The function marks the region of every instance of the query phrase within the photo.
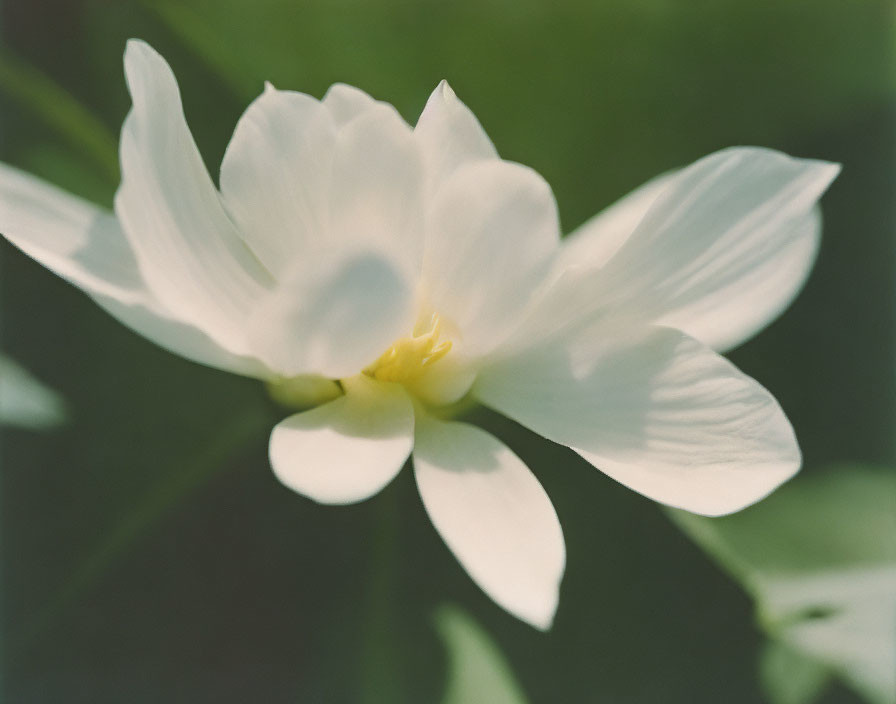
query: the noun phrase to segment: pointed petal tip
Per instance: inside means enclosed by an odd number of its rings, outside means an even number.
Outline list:
[[[547,608],[527,615],[519,614],[519,617],[534,628],[544,633],[550,632],[553,628],[559,601],[559,591]]]
[[[126,40],[125,50],[125,54],[147,48],[150,48],[148,44],[144,40],[135,37],[131,37]]]
[[[711,518],[719,518],[735,514],[750,508],[752,506],[766,499],[794,477],[798,472],[800,467],[798,465],[790,474],[786,476],[777,484],[763,493],[750,498],[749,500],[726,504],[721,504],[709,507],[704,506],[696,507],[688,507],[669,505],[673,508],[685,511],[700,516]]]
[[[150,45],[144,40],[137,38],[129,38],[126,42],[124,54],[124,61],[126,68],[133,62],[142,59],[151,59],[156,58],[161,59],[161,55]]]
[[[263,94],[266,95],[270,93],[275,93],[277,90],[275,86],[271,82],[266,80],[264,83]]]
[[[514,603],[503,600],[497,601],[508,613],[526,623],[539,631],[546,633],[552,630],[559,605],[560,597],[560,590],[565,572],[566,561],[565,542],[561,541],[562,554],[560,567],[555,576],[555,581],[550,585],[542,584],[540,588],[529,593],[526,597],[515,599]],[[493,595],[489,594],[493,599]]]
[[[829,188],[832,183],[839,175],[842,170],[842,164],[820,159],[789,157],[795,162],[800,162],[810,171],[815,175],[816,181],[819,189],[818,198]]]
[[[146,89],[142,86],[151,85],[151,81],[174,82],[176,86],[176,80],[172,71],[165,58],[146,42],[140,39],[131,38],[127,40],[124,55],[124,71],[127,85],[133,100],[143,99]]]
[[[808,158],[794,156],[778,150],[766,147],[745,145],[726,147],[708,156],[740,153],[744,155],[762,155],[793,163],[800,163],[813,170],[829,185],[839,174],[842,169],[842,164],[822,159]]]
[[[837,178],[843,169],[843,165],[839,162],[819,161],[819,164],[828,176],[828,185]]]
[[[484,430],[461,423],[424,418],[418,420],[413,456],[413,464],[418,491],[432,523],[460,564],[487,596],[511,615],[542,631],[550,630],[557,609],[566,560],[562,529],[549,499],[537,479],[513,452]]]
[[[443,97],[447,99],[452,99],[457,97],[455,93],[446,79],[442,79],[437,86],[436,91]]]
[[[491,598],[509,614],[543,633],[550,632],[553,628],[560,600],[560,588],[565,570],[565,554],[564,556],[564,564],[557,578],[557,582],[548,590],[544,590],[538,595],[531,593],[525,599],[513,600],[517,603],[509,602],[505,599],[496,599],[493,593],[485,592]]]
[[[566,568],[566,550],[565,539],[562,543],[562,553],[560,557],[561,562],[557,573],[555,582],[540,604],[533,604],[531,609],[527,615],[521,615],[522,619],[538,630],[545,633],[551,631],[554,625],[560,599],[560,591]]]

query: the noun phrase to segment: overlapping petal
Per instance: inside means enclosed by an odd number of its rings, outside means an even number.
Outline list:
[[[776,227],[775,239],[735,252],[727,262],[718,262],[717,266],[729,271],[716,273],[705,270],[689,277],[688,291],[676,297],[656,323],[679,329],[723,352],[737,346],[759,332],[782,314],[802,288],[814,263],[819,246],[822,222],[820,210],[816,207],[804,215]]]
[[[314,257],[314,248],[324,242],[329,229],[328,193],[337,131],[330,112],[317,100],[301,93],[277,90],[268,85],[262,95],[251,104],[238,123],[223,160],[221,170],[221,192],[228,210],[238,227],[242,238],[270,272],[278,279],[304,259]]]
[[[672,172],[655,177],[592,217],[563,239],[555,264],[558,272],[574,267],[583,271],[594,272],[604,266],[616,253],[636,229],[659,194],[669,185],[675,174]]]
[[[116,197],[116,212],[133,249],[143,278],[159,300],[190,322],[197,324],[223,347],[236,354],[248,353],[244,322],[250,310],[271,284],[270,276],[241,239],[220,200],[186,124],[176,81],[166,62],[144,42],[130,40],[125,55],[125,70],[134,105],[122,128],[121,149],[122,183]]]
[[[311,374],[337,379],[354,375],[373,362],[397,339],[413,326],[416,313],[414,306],[413,285],[394,262],[377,255],[348,253],[342,258],[309,263],[297,269],[261,303],[249,322],[249,338],[258,355],[276,372],[284,377]]]
[[[361,501],[378,492],[399,472],[411,452],[414,432],[414,411],[410,399],[400,386],[378,382],[359,377],[346,382],[345,395],[309,411],[290,416],[275,427],[270,440],[270,459],[275,475],[288,487],[320,503],[345,504]]]
[[[565,550],[561,527],[549,499],[538,481],[524,463],[496,438],[472,425],[425,418],[418,421],[413,458],[416,479],[423,503],[435,527],[470,576],[493,600],[516,616],[541,629],[550,628],[556,610],[560,583],[565,565]]]
[[[443,80],[432,93],[415,127],[415,134],[425,154],[430,189],[434,191],[461,165],[484,159],[498,159],[497,151],[474,115],[464,103],[460,101],[447,82]]]
[[[92,204],[11,167],[0,164],[0,232],[26,254],[88,294],[122,323],[164,348],[200,363],[238,373],[262,376],[265,372],[263,365],[254,359],[235,355],[222,348],[201,329],[182,320],[155,297],[144,281],[129,243],[114,216]]]
[[[704,515],[719,515],[736,511],[764,497],[798,470],[801,459],[792,428],[774,398],[766,390],[709,348],[677,331],[655,327],[616,341],[594,328],[496,362],[481,371],[473,390],[480,400],[553,441],[567,445],[612,478],[657,501]]]
[[[409,277],[418,275],[423,254],[424,236],[424,167],[422,155],[411,129],[391,106],[377,103],[342,127],[337,136],[328,193],[329,229],[325,235],[328,246],[345,250],[382,252],[402,265]]]
[[[598,318],[624,317],[676,327],[718,350],[725,350],[749,338],[778,315],[799,291],[813,263],[818,241],[820,221],[815,205],[840,168],[827,162],[795,159],[774,151],[757,148],[733,148],[713,154],[676,173],[649,185],[619,206],[619,223],[639,223],[627,238],[600,223],[573,238],[559,260],[567,266],[561,283],[547,296],[524,328],[558,330]],[[638,218],[637,207],[645,207],[644,215]]]
[[[388,104],[376,100],[365,92],[355,87],[341,83],[336,83],[329,88],[322,100],[323,104],[330,114],[337,128],[341,128],[345,126],[356,118],[374,109],[378,106],[387,106]]]
[[[517,164],[496,160],[473,162],[458,168],[439,192],[430,221],[423,275],[424,296],[430,306],[462,333],[464,345],[471,355],[486,353],[496,346],[514,326],[548,271],[559,240],[559,225],[555,202],[549,186],[532,170]]]

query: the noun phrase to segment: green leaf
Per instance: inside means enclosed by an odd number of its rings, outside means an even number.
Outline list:
[[[760,623],[769,635],[808,657],[825,664],[870,701],[879,704],[892,704],[896,697],[896,472],[891,469],[844,465],[813,475],[797,477],[770,497],[738,514],[716,519],[703,518],[680,511],[669,511],[674,521],[738,580],[754,598]]]
[[[43,429],[55,426],[61,423],[65,416],[64,403],[60,396],[46,387],[21,366],[7,357],[0,354],[0,424],[17,426],[32,429]]]
[[[442,704],[526,704],[527,700],[513,675],[510,667],[498,648],[485,632],[467,615],[454,606],[442,606],[436,614],[436,626],[449,654],[448,682]]]
[[[770,641],[765,644],[760,657],[760,679],[766,695],[772,704],[809,704],[819,696],[831,678],[828,668],[816,660],[808,657],[788,646],[776,641]]]

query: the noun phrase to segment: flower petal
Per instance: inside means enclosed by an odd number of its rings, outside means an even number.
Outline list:
[[[280,375],[288,377],[304,374],[317,374],[332,378],[354,376],[384,353],[394,341],[412,329],[415,316],[413,291],[396,264],[378,255],[360,253],[340,261],[321,260],[311,269],[303,266],[261,304],[249,323],[249,336],[258,356]]]
[[[481,401],[554,441],[570,447],[612,478],[657,501],[701,514],[719,515],[736,511],[764,497],[798,470],[801,459],[793,430],[773,396],[711,349],[673,329],[654,328],[614,344],[598,327],[539,348],[532,348],[481,370],[473,391]]]
[[[476,427],[461,423],[422,418],[418,422],[413,458],[416,479],[423,503],[435,527],[471,578],[497,603],[514,615],[540,629],[549,629],[555,614],[565,562],[565,549],[561,527],[550,501],[540,484],[523,462],[497,439]]]
[[[444,79],[432,93],[415,127],[415,134],[422,148],[426,160],[430,187],[433,191],[462,164],[484,159],[498,159],[497,151],[472,112],[456,95]]]
[[[839,166],[825,162],[795,159],[771,150],[755,148],[733,148],[708,156],[674,175],[656,199],[636,229],[612,259],[592,278],[585,271],[582,295],[598,302],[603,310],[636,311],[646,319],[678,328],[717,349],[728,349],[758,332],[786,307],[801,286],[813,262],[818,236],[818,217],[812,208],[839,171]]]
[[[555,202],[549,186],[536,172],[520,165],[498,160],[473,162],[460,167],[440,190],[432,215],[424,263],[423,283],[427,300],[433,309],[460,331],[465,349],[471,356],[488,352],[516,325],[520,314],[547,273],[559,240],[559,225]]]
[[[377,101],[365,92],[355,87],[346,84],[335,83],[327,91],[321,102],[330,113],[337,128],[342,128],[356,118],[374,109],[379,105],[386,106],[387,104]]]
[[[53,272],[84,291],[121,322],[163,348],[200,363],[238,373],[263,376],[264,368],[258,361],[232,354],[216,343],[202,330],[181,320],[154,297],[141,276],[133,251],[114,216],[92,204],[11,167],[0,164],[0,230],[12,244]]]
[[[659,194],[670,184],[675,172],[662,174],[652,179],[603,210],[562,239],[555,266],[559,272],[574,266],[583,270],[594,271],[605,265],[633,233]]]
[[[9,241],[28,255],[64,279],[93,295],[99,294],[113,296],[126,301],[133,301],[142,295],[143,284],[133,253],[114,216],[99,207],[24,172],[0,163],[0,230]]]
[[[244,243],[222,205],[185,122],[177,83],[166,61],[142,41],[129,40],[125,56],[125,71],[134,106],[123,125],[121,143],[122,184],[116,197],[116,212],[133,248],[143,277],[158,299],[184,319],[201,325],[217,342],[234,353],[246,353],[244,322],[249,310],[270,284],[270,277]]]
[[[477,371],[477,364],[472,360],[466,358],[462,350],[452,347],[451,352],[438,362],[427,369],[418,377],[407,382],[406,385],[415,396],[427,403],[438,406],[459,402],[469,391],[475,379]]]
[[[329,197],[329,218],[328,245],[346,250],[363,250],[387,253],[394,262],[401,260],[409,277],[418,275],[423,246],[424,226],[424,170],[422,156],[411,129],[391,106],[379,103],[345,126],[339,133],[336,142]]]
[[[817,206],[806,214],[787,223],[781,223],[772,236],[749,252],[742,252],[736,267],[731,259],[726,273],[690,278],[688,294],[680,296],[673,307],[658,319],[658,324],[680,329],[722,352],[737,346],[759,332],[784,312],[803,287],[815,261],[820,241],[822,222],[820,210]]]
[[[412,402],[401,387],[359,377],[345,383],[346,394],[317,408],[291,416],[277,425],[271,435],[269,453],[274,473],[281,482],[291,489],[321,503],[334,504],[348,504],[364,500],[383,489],[402,468],[413,447],[414,417]]]
[[[313,257],[313,245],[322,246],[328,227],[327,199],[336,135],[336,130],[330,112],[318,101],[304,94],[268,88],[251,104],[238,123],[223,160],[221,171],[221,190],[226,205],[247,244],[270,272],[277,278],[303,257]]]

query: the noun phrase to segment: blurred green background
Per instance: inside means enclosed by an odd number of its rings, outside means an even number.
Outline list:
[[[322,508],[282,487],[271,474],[266,455],[267,430],[280,415],[258,383],[197,366],[162,351],[120,326],[87,298],[2,242],[2,347],[66,399],[71,421],[52,433],[5,430],[2,449],[3,702],[437,702],[445,680],[445,656],[433,626],[433,612],[444,600],[460,604],[495,638],[532,702],[742,704],[766,701],[755,674],[760,635],[747,596],[670,522],[658,506],[613,482],[573,454],[493,415],[479,410],[475,419],[510,444],[534,470],[554,502],[566,535],[568,564],[555,628],[545,636],[505,614],[478,591],[428,524],[408,471],[372,501],[350,508]],[[356,85],[395,105],[412,124],[438,80],[446,78],[484,124],[502,156],[531,165],[553,184],[566,231],[648,178],[728,145],[755,144],[844,163],[844,172],[824,199],[825,233],[818,264],[802,296],[775,324],[729,357],[773,391],[795,425],[810,474],[837,460],[893,465],[896,410],[893,241],[896,230],[896,32],[893,3],[876,0],[554,0],[314,0],[6,0],[0,4],[0,158],[107,205],[117,184],[114,141],[129,104],[120,66],[125,39],[143,37],[167,58],[179,79],[188,120],[213,175],[240,113],[266,81],[319,96],[336,80]],[[837,685],[820,700],[828,704],[860,701]],[[77,103],[54,94],[56,84]],[[91,558],[106,540],[109,552]]]

